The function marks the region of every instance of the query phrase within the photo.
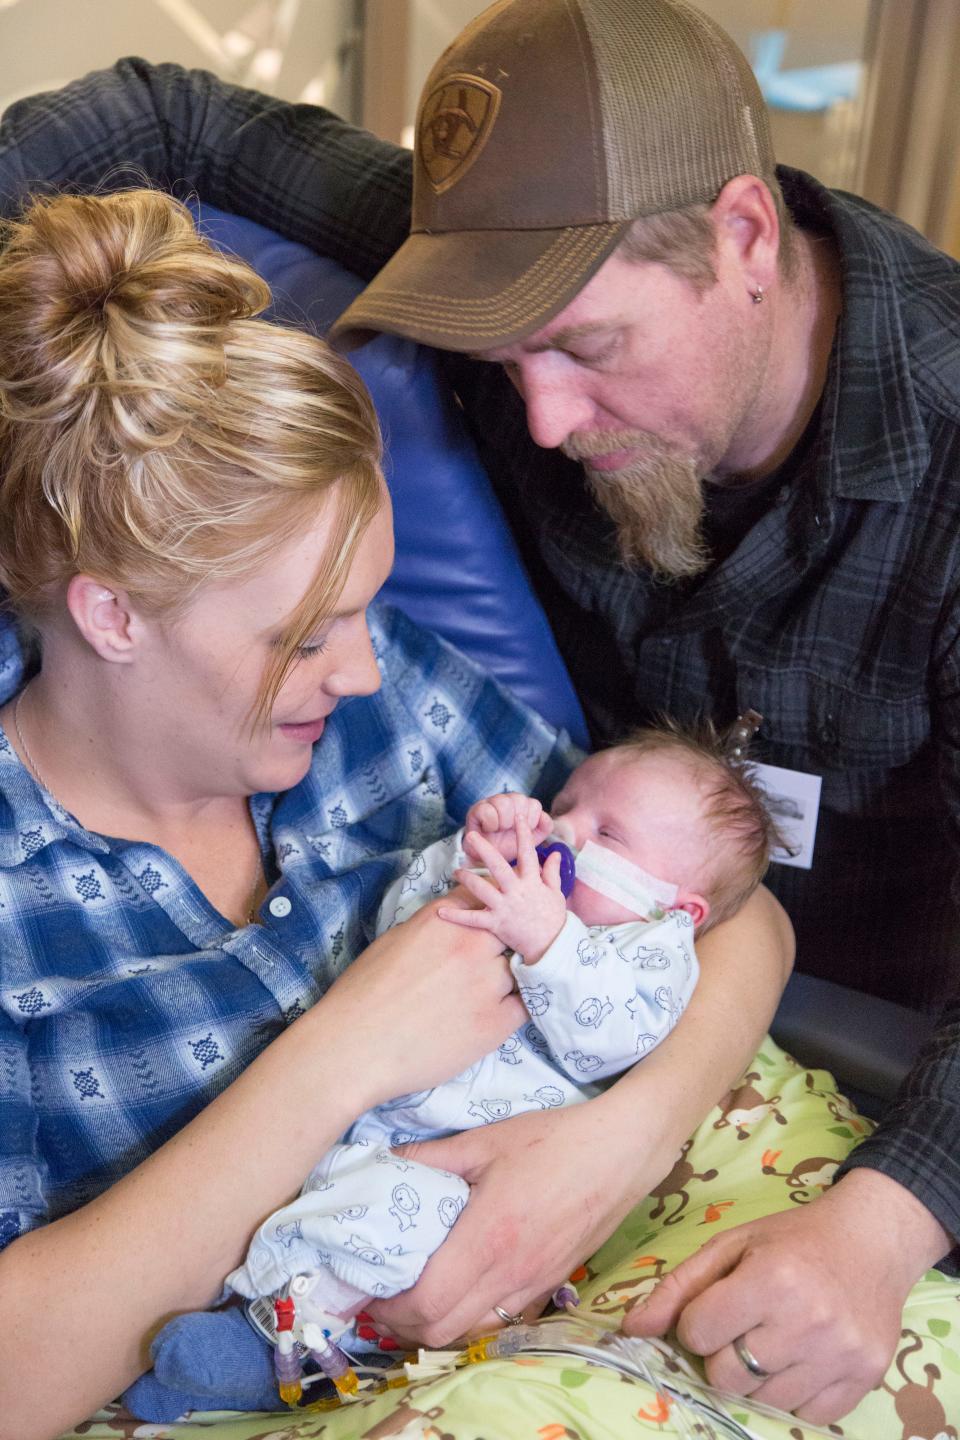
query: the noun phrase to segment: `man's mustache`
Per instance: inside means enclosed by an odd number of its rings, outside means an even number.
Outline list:
[[[609,454],[619,451],[648,448],[662,454],[667,448],[662,439],[651,432],[640,430],[604,430],[571,434],[559,447],[567,457],[577,461],[589,460],[593,456]]]

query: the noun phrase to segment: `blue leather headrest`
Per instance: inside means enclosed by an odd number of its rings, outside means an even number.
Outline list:
[[[511,533],[450,392],[438,374],[432,351],[394,336],[383,335],[350,356],[369,388],[383,428],[387,452],[386,472],[394,504],[397,556],[394,571],[381,595],[421,623],[430,626],[492,672],[534,708],[586,748],[587,732],[583,714],[543,611],[531,587]],[[249,221],[201,206],[199,226],[210,240],[246,260],[269,282],[275,296],[271,313],[288,323],[310,327],[323,334],[363,285],[361,281],[334,262]]]

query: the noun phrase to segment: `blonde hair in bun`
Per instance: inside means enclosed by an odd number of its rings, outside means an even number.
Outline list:
[[[366,527],[382,502],[380,430],[365,386],[351,366],[314,335],[255,318],[270,302],[270,289],[246,264],[218,252],[197,233],[187,209],[165,194],[145,189],[100,196],[60,196],[35,200],[18,220],[3,224],[0,258],[0,578],[17,613],[38,625],[61,602],[70,577],[84,572],[126,589],[142,608],[157,615],[175,615],[201,584],[239,579],[256,570],[281,545],[313,523],[326,499],[334,498],[332,534],[313,585],[289,621],[283,644],[264,678],[257,714],[264,719],[302,644],[333,608]]]

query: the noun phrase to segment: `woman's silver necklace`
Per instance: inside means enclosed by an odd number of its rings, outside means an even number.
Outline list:
[[[65,808],[47,783],[39,769],[26,743],[19,720],[20,707],[28,686],[22,690],[15,703],[13,714],[14,726],[18,741],[29,768],[40,785],[48,792],[61,808]]]
[[[14,728],[20,747],[28,766],[34,777],[56,802],[61,809],[66,809],[44,778],[28,747],[23,734],[19,718],[20,705],[28,687],[24,687],[14,705],[13,716]],[[264,877],[263,864],[258,842],[255,880],[248,901],[245,920],[245,924],[258,924],[259,920],[257,901]]]

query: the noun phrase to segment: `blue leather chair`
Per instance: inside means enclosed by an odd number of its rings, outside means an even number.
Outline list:
[[[490,483],[429,349],[385,334],[350,356],[371,391],[383,427],[387,450],[387,476],[394,503],[397,550],[395,569],[382,595],[418,621],[433,628],[485,666],[533,707],[586,748],[587,732],[581,707]],[[780,1044],[807,1063],[831,1069],[866,1113],[877,1114],[893,1096],[930,1026],[930,1018],[889,1002],[799,973],[790,981],[771,1031]],[[201,205],[197,209],[199,227],[212,241],[247,260],[270,283],[275,297],[272,312],[288,323],[308,326],[322,334],[358,291],[362,282],[333,262],[262,227]]]

